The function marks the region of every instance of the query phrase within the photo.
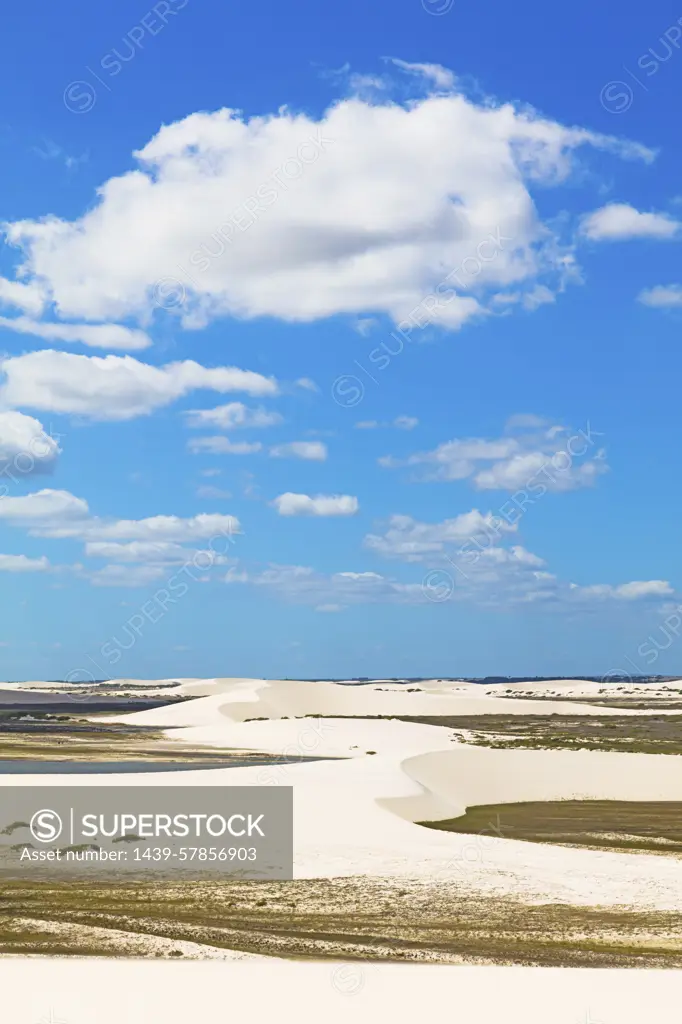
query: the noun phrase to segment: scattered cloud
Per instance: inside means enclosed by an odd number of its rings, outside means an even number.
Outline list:
[[[382,457],[379,461],[385,468],[408,467],[423,467],[417,479],[451,481],[469,479],[477,490],[503,490],[514,491],[534,485],[536,497],[539,490],[560,492],[593,485],[599,476],[608,471],[604,449],[595,447],[595,439],[600,435],[588,426],[574,433],[565,427],[551,426],[545,421],[523,433],[517,433],[523,429],[510,420],[505,436],[494,439],[474,438],[456,439],[443,443],[430,451],[416,453],[404,459],[397,459],[391,456]]]
[[[70,171],[87,162],[90,159],[88,153],[84,153],[79,156],[73,156],[67,153],[65,149],[50,140],[45,140],[39,145],[33,147],[33,151],[42,159],[48,161],[55,161],[61,163]]]
[[[305,494],[299,494],[287,492],[274,499],[272,504],[281,516],[315,516],[319,517],[348,516],[356,514],[359,509],[358,499],[352,496],[344,495],[327,496],[323,495],[312,497]]]
[[[0,329],[44,341],[128,352],[149,348],[155,322],[162,319],[194,330],[226,316],[247,319],[268,316],[296,324],[344,314],[363,338],[386,317],[407,331],[431,322],[453,330],[481,315],[507,315],[553,303],[569,281],[578,279],[577,242],[677,238],[682,223],[666,213],[639,211],[627,203],[612,203],[584,216],[574,239],[563,240],[557,220],[543,223],[534,196],[571,180],[579,149],[650,162],[655,154],[646,147],[555,122],[522,105],[470,98],[444,66],[386,58],[431,94],[402,104],[390,99],[384,77],[350,76],[360,94],[332,105],[319,121],[284,108],[269,116],[247,118],[232,109],[196,113],[163,127],[139,150],[129,171],[103,182],[73,221],[50,213],[4,225],[5,237],[21,254],[14,281],[0,276]],[[476,508],[436,523],[394,514],[363,539],[366,556],[396,560],[402,573],[417,572],[409,581],[367,570],[323,573],[302,565],[231,566],[225,582],[253,586],[330,614],[359,603],[425,604],[431,600],[421,574],[436,567],[452,576],[452,598],[496,607],[534,602],[576,607],[658,600],[674,594],[667,580],[585,585],[564,583],[548,570],[545,559],[522,546],[517,525]],[[156,366],[125,355],[86,355],[43,349],[0,359],[0,468],[24,458],[30,473],[53,468],[60,445],[24,408],[114,422],[148,415],[196,391],[242,392],[256,400],[279,393],[275,379],[234,367],[201,365],[192,359]],[[94,516],[86,501],[65,490],[45,489],[26,495],[5,495],[0,501],[0,524],[25,529],[31,537],[80,541],[87,559],[107,562],[103,567],[53,567],[46,557],[0,553],[0,572],[47,572],[66,568],[97,586],[145,586],[166,579],[170,568],[198,559],[204,568],[228,563],[226,542],[241,530],[238,518],[220,513],[119,519]],[[385,467],[409,467],[422,480],[468,480],[477,491],[571,490],[592,485],[609,468],[590,428],[576,432],[527,413],[512,419],[500,437],[456,437],[432,449],[380,460]],[[233,431],[271,427],[284,421],[279,413],[235,401],[183,413],[188,427],[226,432],[189,440],[191,452],[326,461],[328,447],[318,439],[271,444],[230,440]],[[270,503],[281,517],[351,517],[360,510],[355,496],[285,492]],[[644,289],[638,301],[653,307],[682,307],[681,284]],[[391,421],[361,420],[358,429],[414,430],[418,418],[402,414]],[[207,483],[195,490],[201,500],[230,499],[230,492]],[[290,376],[284,390],[320,391],[312,378]],[[246,476],[245,495],[256,496],[252,477]],[[304,426],[298,436],[325,436]],[[57,147],[44,158],[62,159]],[[221,470],[205,469],[207,480]]]
[[[682,307],[682,285],[676,284],[665,286],[656,286],[652,288],[641,291],[638,297],[638,301],[645,305],[655,308],[677,308]]]
[[[392,425],[399,429],[406,430],[413,430],[419,423],[418,418],[405,415],[401,415],[394,420]]]
[[[260,442],[232,442],[225,436],[211,436],[209,437],[191,439],[188,443],[188,449],[194,453],[208,453],[218,455],[249,455],[261,451],[263,446]]]
[[[0,327],[18,333],[30,335],[50,341],[79,342],[90,347],[129,351],[145,349],[152,345],[152,341],[144,331],[115,324],[77,324],[49,323],[39,322],[26,317],[18,317],[14,318],[0,317]]]
[[[262,407],[250,408],[239,402],[232,402],[227,404],[210,409],[188,411],[186,415],[189,426],[194,428],[211,427],[226,430],[237,428],[262,428],[280,424],[283,416],[276,412],[267,410]]]
[[[271,591],[277,596],[288,601],[316,606],[333,604],[338,605],[391,602],[404,603],[426,603],[426,598],[421,584],[404,584],[373,572],[341,572],[328,575],[320,573],[309,567],[293,565],[271,565],[262,570],[248,570],[237,566],[229,569],[225,577],[225,583],[232,585],[248,585]]]
[[[32,528],[82,521],[89,517],[89,508],[87,502],[64,490],[44,489],[24,496],[4,496],[0,502],[0,521]]]
[[[30,558],[22,554],[16,555],[0,554],[0,572],[11,572],[15,573],[32,572],[40,572],[47,571],[50,567],[50,563],[46,557],[34,558]]]
[[[665,213],[656,213],[640,212],[630,205],[622,203],[613,203],[603,207],[584,217],[581,222],[581,233],[593,241],[616,241],[636,239],[671,239],[679,235],[682,225],[679,221]]]
[[[674,591],[669,582],[660,580],[636,581],[614,586],[607,584],[594,585],[582,587],[572,585],[572,589],[579,592],[582,597],[611,598],[618,600],[633,601],[650,597],[661,597],[670,596]]]
[[[295,458],[312,461],[326,461],[328,453],[327,447],[323,442],[317,441],[295,441],[274,446],[270,448],[269,453],[271,457],[282,458]]]
[[[137,520],[106,520],[95,517],[88,517],[76,522],[67,522],[57,525],[41,525],[38,531],[40,535],[54,537],[73,537],[89,541],[139,541],[153,543],[183,543],[221,537],[229,538],[241,532],[241,526],[237,517],[218,513],[203,513],[185,519],[174,515],[159,515]]]
[[[237,565],[230,567],[224,581],[231,585],[246,585],[265,590],[288,602],[310,605],[317,609],[362,604],[432,604],[434,591],[439,591],[437,603],[462,601],[490,608],[543,604],[549,607],[589,609],[609,598],[616,600],[655,599],[670,592],[663,581],[594,588],[562,583],[552,574],[543,569],[544,561],[518,545],[511,548],[492,547],[485,549],[475,563],[468,567],[466,577],[454,570],[439,570],[417,582],[404,582],[373,572],[342,572],[323,574],[307,566],[270,564],[265,569],[251,569]],[[428,583],[433,574],[434,583]]]
[[[365,547],[385,557],[415,562],[432,561],[435,555],[444,554],[455,546],[460,547],[467,541],[477,537],[486,537],[501,533],[515,533],[516,527],[488,513],[484,515],[477,508],[439,523],[428,523],[420,522],[407,515],[391,515],[384,534],[370,534],[365,537]]]
[[[319,389],[316,383],[312,379],[305,377],[303,377],[296,380],[295,383],[299,388],[315,393],[319,392]]]
[[[0,522],[27,528],[32,535],[55,538],[73,538],[85,541],[137,541],[155,543],[181,543],[221,537],[230,537],[241,532],[239,520],[234,516],[215,513],[202,513],[186,519],[173,515],[159,515],[136,520],[113,519],[109,520],[93,516],[86,501],[64,490],[43,489],[24,496],[4,496],[0,502]]]
[[[195,549],[187,548],[178,543],[170,541],[134,541],[128,542],[106,541],[88,541],[85,546],[86,557],[103,559],[113,563],[143,563],[151,565],[172,564],[183,564],[200,557],[204,568],[217,564],[225,564],[227,560],[224,555],[205,549]]]
[[[61,451],[57,439],[46,432],[41,424],[37,419],[16,411],[9,410],[0,413],[0,471],[6,474],[4,483],[0,485],[0,496],[5,492],[8,483],[12,478],[28,476],[43,472],[51,472]]]
[[[4,404],[85,416],[95,420],[125,420],[149,414],[196,389],[203,388],[221,392],[243,391],[255,395],[271,395],[276,393],[277,386],[274,380],[253,372],[230,367],[207,368],[191,360],[173,363],[158,367],[141,362],[130,356],[87,356],[46,349],[0,360],[0,369],[6,378],[0,389],[0,398]]]

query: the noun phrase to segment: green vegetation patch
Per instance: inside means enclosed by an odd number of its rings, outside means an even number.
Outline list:
[[[419,823],[429,828],[466,834],[485,833],[506,838],[542,843],[567,844],[611,849],[622,851],[644,851],[679,855],[682,851],[682,802],[649,801],[565,800],[546,802],[526,802],[471,806],[463,816],[443,821]]]
[[[460,740],[478,745],[503,749],[584,749],[635,753],[682,754],[682,715],[651,715],[622,716],[593,716],[562,714],[540,715],[414,716],[400,716],[402,720],[440,726],[465,731]]]

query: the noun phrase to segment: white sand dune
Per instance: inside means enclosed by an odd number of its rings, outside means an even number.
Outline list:
[[[657,700],[667,698],[682,697],[682,680],[671,680],[664,682],[643,683],[612,680],[599,681],[568,679],[555,679],[529,682],[499,683],[485,685],[481,688],[488,694],[523,699],[524,696],[535,697],[608,698]]]
[[[462,881],[469,891],[498,895],[513,895],[532,901],[635,906],[641,908],[682,910],[682,862],[674,859],[524,843],[488,835],[471,836],[428,829],[414,822],[455,817],[471,804],[576,797],[623,799],[682,799],[682,757],[594,752],[492,750],[457,744],[450,729],[389,719],[310,718],[241,722],[222,712],[242,714],[244,701],[222,702],[224,694],[165,709],[166,713],[211,711],[213,723],[172,730],[167,734],[225,745],[283,755],[339,759],[182,772],[181,779],[171,773],[92,776],[13,776],[2,779],[16,785],[292,785],[294,792],[295,824],[295,875],[300,878],[373,875]],[[250,696],[249,686],[240,685],[231,696]]]
[[[139,688],[144,688],[152,690],[167,690],[168,685],[177,684],[181,687],[207,681],[193,677],[184,678],[178,677],[171,677],[167,679],[157,679],[151,680],[126,678],[106,680],[105,685],[110,688],[124,690],[132,686]],[[75,680],[71,682],[49,681],[34,681],[4,682],[0,683],[0,688],[17,689],[30,689],[49,690],[75,688],[87,688],[93,684],[85,680]]]
[[[468,889],[576,904],[625,904],[662,909],[682,909],[682,862],[658,857],[522,843],[490,835],[475,837],[426,829],[415,822],[460,816],[467,806],[531,800],[569,799],[682,800],[682,757],[586,751],[498,750],[461,744],[451,729],[394,719],[335,716],[448,715],[500,712],[550,714],[564,709],[560,702],[509,701],[486,694],[470,697],[472,684],[442,685],[410,693],[400,684],[349,687],[337,684],[223,678],[205,683],[219,692],[187,702],[121,716],[114,720],[163,727],[167,736],[179,742],[296,757],[344,759],[183,773],[183,785],[209,780],[216,784],[294,786],[296,834],[295,872],[299,878],[363,875],[464,878]],[[569,713],[608,715],[621,712],[570,703]],[[136,776],[172,785],[173,777]]]
[[[507,712],[510,699],[519,700],[536,697],[564,699],[610,697],[648,699],[655,701],[663,698],[682,697],[682,679],[647,683],[607,680],[599,682],[577,679],[556,679],[525,682],[473,683],[463,680],[424,679],[418,682],[399,682],[379,679],[368,681],[349,680],[334,682],[283,680],[268,680],[233,677],[200,678],[194,677],[170,677],[156,680],[127,678],[113,679],[106,681],[107,691],[124,693],[133,689],[150,696],[164,696],[172,685],[174,696],[203,697],[232,691],[235,687],[273,685],[284,694],[284,687],[295,686],[297,695],[305,695],[306,688],[314,688],[318,694],[336,694],[336,703],[349,700],[354,703],[363,694],[382,692],[427,694],[434,696],[466,697],[479,702],[483,697],[504,699]],[[0,683],[0,690],[57,692],[61,690],[75,692],[89,689],[87,682],[64,683],[45,681]],[[474,710],[466,713],[498,713],[486,704],[487,712]],[[329,713],[342,713],[338,707]],[[574,713],[581,713],[571,704]],[[366,696],[359,699],[367,701]]]
[[[268,719],[313,716],[412,716],[483,715],[572,714],[605,716],[638,712],[556,701],[513,700],[489,694],[473,683],[429,688],[409,688],[399,684],[370,684],[354,687],[333,683],[281,680],[235,679],[217,679],[183,686],[183,694],[197,697],[192,701],[109,718],[108,721],[125,721],[141,725],[167,727],[224,725],[223,717],[239,722],[260,717]]]

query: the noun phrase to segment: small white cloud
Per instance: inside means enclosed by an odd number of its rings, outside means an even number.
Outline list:
[[[152,341],[143,330],[129,328],[116,324],[77,324],[43,323],[24,317],[10,318],[0,316],[0,327],[18,333],[30,335],[50,341],[79,342],[90,347],[127,351],[139,350],[151,347]]]
[[[537,497],[548,491],[561,492],[593,485],[599,476],[608,471],[604,449],[596,447],[597,432],[592,432],[590,426],[573,434],[564,426],[549,426],[538,417],[536,423],[525,414],[520,420],[512,418],[503,437],[493,439],[477,438],[454,439],[441,444],[431,451],[418,452],[405,459],[383,456],[377,461],[385,468],[424,466],[420,479],[449,481],[469,479],[478,490],[514,490],[532,486]],[[521,424],[529,426],[528,433],[515,435]]]
[[[676,284],[666,286],[656,286],[652,288],[641,291],[638,297],[638,301],[645,305],[655,308],[675,308],[682,307],[682,285]]]
[[[311,379],[306,377],[302,377],[295,381],[295,384],[302,389],[307,390],[315,393],[320,391],[316,383]]]
[[[176,542],[163,540],[159,541],[131,541],[127,542],[111,541],[88,541],[85,546],[86,557],[104,559],[113,563],[143,563],[151,565],[174,564],[185,564],[195,559],[195,566],[204,569],[227,562],[226,557],[211,550],[186,548]]]
[[[388,57],[386,60],[409,74],[423,78],[430,82],[438,89],[450,91],[455,87],[456,79],[452,71],[438,64],[422,63],[412,63],[396,58]]]
[[[419,422],[418,418],[405,415],[400,415],[393,422],[393,426],[399,429],[408,430],[412,430],[417,426]]]
[[[90,356],[44,349],[0,360],[0,370],[4,375],[4,382],[0,387],[0,398],[5,404],[86,416],[94,420],[125,420],[148,414],[197,389],[208,389],[222,393],[240,391],[254,395],[271,395],[277,392],[276,382],[257,373],[232,367],[205,367],[191,360],[172,363],[160,367],[141,362],[131,356]]]
[[[629,204],[613,203],[599,209],[584,217],[581,222],[581,233],[591,240],[598,241],[616,241],[632,239],[670,239],[679,234],[681,223],[665,213],[654,213],[640,212]]]
[[[345,495],[338,495],[332,496],[320,495],[313,497],[303,494],[288,492],[274,499],[272,504],[281,516],[315,516],[319,517],[348,516],[356,514],[359,508],[359,503],[356,497]]]
[[[345,609],[342,605],[338,604],[328,603],[330,604],[323,604],[316,606],[315,611],[322,613],[336,613]]]
[[[232,402],[211,409],[195,410],[188,411],[186,415],[189,426],[194,428],[211,427],[226,430],[237,428],[264,428],[282,423],[282,417],[279,413],[267,410],[262,407],[250,408],[239,402]]]
[[[156,544],[189,542],[222,538],[223,542],[240,532],[239,520],[232,516],[219,513],[202,513],[190,518],[184,518],[172,515],[159,515],[137,520],[107,520],[92,516],[86,502],[67,491],[45,489],[23,496],[7,496],[0,500],[0,521],[26,528],[33,536],[80,539],[87,542],[110,541],[138,541]]]
[[[571,585],[571,591],[577,597],[599,598],[632,601],[652,597],[662,597],[669,596],[675,592],[667,581],[657,580],[650,581],[634,581],[619,585],[599,584],[584,586]]]
[[[14,555],[0,554],[0,572],[13,572],[17,573],[28,572],[40,572],[48,570],[50,566],[48,559],[44,556],[37,558],[30,558],[24,555]]]
[[[12,475],[21,477],[52,470],[61,450],[56,439],[45,432],[43,426],[37,419],[16,411],[0,412],[0,469],[7,472],[6,480],[12,479]]]
[[[249,455],[261,451],[263,446],[260,442],[233,442],[224,436],[211,436],[209,437],[192,439],[188,443],[189,450],[194,453],[207,453],[219,455]]]
[[[526,310],[533,311],[542,305],[556,302],[556,295],[550,289],[543,285],[538,284],[522,296],[522,305]]]
[[[674,592],[669,582],[660,580],[654,580],[652,581],[634,581],[620,585],[615,588],[615,596],[622,599],[629,600],[635,600],[642,597],[655,596],[664,596],[672,594]]]
[[[489,546],[492,538],[515,532],[516,527],[490,513],[484,515],[477,508],[439,523],[427,523],[418,521],[407,515],[394,515],[389,518],[384,534],[368,534],[364,541],[365,547],[385,557],[401,559],[412,562],[427,561],[434,556],[445,553],[451,546],[459,546],[477,537],[483,537]]]
[[[297,458],[312,461],[325,461],[328,453],[326,445],[318,441],[294,441],[271,447],[269,453],[271,457],[282,458]]]
[[[47,524],[82,521],[89,517],[89,509],[86,502],[67,491],[48,489],[41,490],[24,496],[4,496],[0,502],[0,521],[6,521],[14,525],[20,525],[28,527],[43,527]]]

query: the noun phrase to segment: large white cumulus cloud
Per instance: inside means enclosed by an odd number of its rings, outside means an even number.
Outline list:
[[[5,225],[7,240],[22,250],[20,277],[55,303],[58,317],[108,321],[131,317],[145,324],[159,305],[180,310],[188,327],[226,313],[246,317],[269,315],[292,321],[307,321],[337,313],[383,312],[400,321],[453,270],[487,246],[480,268],[450,279],[454,297],[430,318],[453,328],[480,312],[488,294],[537,285],[537,279],[563,275],[570,260],[538,216],[531,193],[536,186],[557,185],[570,174],[578,146],[611,150],[626,158],[652,158],[645,148],[547,120],[526,108],[475,101],[452,90],[404,106],[352,98],[335,104],[318,120],[283,109],[270,116],[245,118],[230,109],[195,114],[162,128],[137,154],[138,168],[104,182],[92,209],[72,222],[53,216]],[[493,251],[490,238],[506,240]]]

